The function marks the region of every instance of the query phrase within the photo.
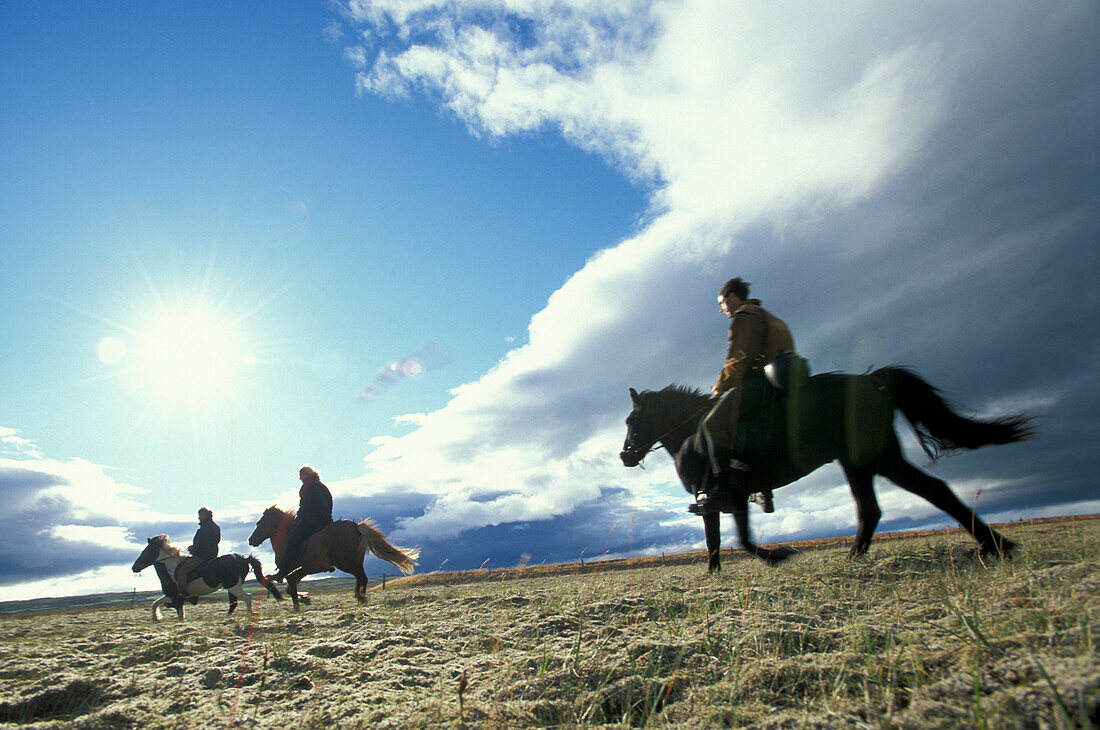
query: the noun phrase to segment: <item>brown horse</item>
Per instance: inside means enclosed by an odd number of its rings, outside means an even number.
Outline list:
[[[413,573],[419,553],[418,549],[404,549],[393,546],[371,520],[366,519],[356,523],[350,520],[341,520],[331,523],[312,535],[307,542],[298,565],[286,574],[287,589],[293,600],[295,610],[299,610],[299,602],[309,603],[308,597],[297,592],[297,586],[300,580],[307,575],[339,569],[356,577],[355,597],[363,603],[368,580],[362,564],[367,551],[397,567],[405,575]],[[251,546],[257,547],[270,538],[277,560],[282,552],[296,513],[273,506],[264,511],[248,541]]]

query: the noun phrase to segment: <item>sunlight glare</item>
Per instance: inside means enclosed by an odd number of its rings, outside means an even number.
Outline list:
[[[122,362],[126,355],[126,346],[120,338],[112,335],[102,338],[97,345],[96,349],[98,357],[104,364],[111,365],[116,365]]]
[[[253,357],[241,349],[229,324],[200,308],[180,308],[160,312],[137,338],[137,366],[144,381],[155,390],[158,397],[171,401],[185,399],[196,402],[228,393],[240,367],[251,362]]]

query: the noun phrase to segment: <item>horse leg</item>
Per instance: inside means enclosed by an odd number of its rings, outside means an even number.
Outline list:
[[[957,497],[945,482],[922,471],[905,460],[898,450],[891,458],[885,458],[878,472],[902,488],[920,496],[958,521],[974,538],[980,544],[982,556],[996,553],[1002,556],[1009,556],[1016,547],[1014,542],[1004,537],[991,528]]]
[[[720,548],[721,544],[720,531],[720,512],[709,512],[702,516],[704,524],[707,550],[708,554],[708,572],[712,573],[721,571],[720,558]]]
[[[799,551],[789,547],[781,547],[773,549],[767,549],[760,547],[753,542],[749,528],[747,497],[744,493],[738,495],[736,504],[731,511],[733,515],[743,549],[773,565],[778,564]]]
[[[238,602],[238,598],[244,600],[246,608],[250,615],[252,614],[252,598],[246,589],[245,591],[242,581],[232,587],[228,588],[230,599],[230,606],[229,613],[232,613]]]
[[[184,618],[184,610],[185,600],[183,594],[177,594],[176,596],[169,599],[171,607],[177,611],[178,618],[181,622]]]
[[[359,603],[366,603],[366,591],[368,584],[368,579],[361,564],[351,571],[355,577],[356,581],[355,597]]]
[[[855,540],[850,552],[851,557],[862,555],[866,552],[873,538],[873,535],[881,517],[881,511],[873,487],[873,472],[845,463],[841,464],[848,479],[851,492],[856,504],[858,527]]]
[[[299,582],[306,574],[299,568],[289,572],[285,577],[287,589],[292,598],[294,611],[300,611],[300,603],[303,602],[300,597],[297,589]]]

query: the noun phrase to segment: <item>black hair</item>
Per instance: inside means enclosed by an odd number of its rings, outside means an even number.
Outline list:
[[[735,277],[726,282],[720,290],[720,296],[725,297],[732,294],[741,300],[747,300],[748,296],[750,283],[744,281],[739,277]]]

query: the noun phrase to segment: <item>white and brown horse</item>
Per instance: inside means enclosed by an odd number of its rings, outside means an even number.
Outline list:
[[[414,548],[400,548],[393,546],[371,520],[366,519],[357,523],[350,520],[340,520],[327,525],[309,537],[298,564],[286,573],[287,590],[293,599],[295,610],[299,610],[299,602],[309,604],[308,596],[298,594],[297,587],[300,580],[307,575],[339,569],[356,577],[355,597],[361,602],[365,601],[367,578],[363,566],[364,557],[368,551],[379,558],[392,564],[405,574],[412,574],[420,551]],[[257,547],[270,538],[278,562],[296,513],[273,506],[264,511],[248,541],[251,546]]]
[[[158,535],[148,539],[148,544],[131,567],[135,574],[154,564],[165,595],[154,603],[152,609],[153,621],[159,621],[161,605],[167,604],[176,610],[180,619],[184,618],[183,605],[186,597],[206,595],[223,588],[229,592],[229,607],[228,614],[232,614],[238,603],[238,599],[243,599],[250,613],[252,609],[252,598],[243,586],[251,567],[259,582],[279,601],[285,600],[279,589],[264,576],[261,563],[257,558],[234,553],[219,556],[202,564],[199,568],[191,571],[191,577],[186,586],[187,596],[179,595],[174,574],[180,565],[188,557],[181,554],[179,549],[171,545],[166,535]]]

